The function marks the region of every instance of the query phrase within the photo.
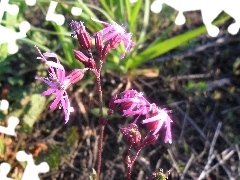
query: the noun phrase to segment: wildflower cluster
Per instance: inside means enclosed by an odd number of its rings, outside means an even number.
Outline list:
[[[165,144],[166,142],[172,143],[171,126],[172,121],[168,114],[168,110],[157,107],[155,103],[151,103],[144,98],[142,93],[140,93],[135,90],[126,90],[120,94],[113,96],[110,101],[109,106],[110,110],[107,112],[110,114],[117,110],[121,110],[124,116],[136,116],[135,120],[131,123],[124,127],[120,127],[120,131],[125,137],[129,146],[127,155],[126,159],[127,171],[128,169],[127,175],[128,179],[131,179],[131,168],[137,157],[142,148],[153,143],[158,139],[160,130],[164,125],[166,128],[166,134],[164,140]],[[139,123],[145,125],[147,130],[147,135],[143,138],[139,130],[138,125]],[[135,146],[134,154],[131,154],[131,148]],[[140,117],[144,119],[140,121]],[[159,176],[154,176],[157,177]]]
[[[91,50],[92,46],[92,38],[88,32],[87,32],[83,22],[71,21],[70,25],[74,32],[71,35],[71,37],[77,36],[79,44],[87,53],[77,50],[73,50],[75,58],[85,65],[85,69],[73,69],[70,73],[66,73],[65,69],[61,64],[56,54],[47,52],[48,53],[43,53],[36,47],[41,57],[36,58],[42,60],[49,68],[49,77],[36,77],[36,79],[41,81],[47,84],[50,88],[42,93],[43,96],[54,95],[55,99],[50,106],[50,109],[53,110],[58,107],[64,111],[65,117],[65,122],[66,124],[69,120],[70,113],[74,111],[73,107],[71,107],[67,92],[67,88],[73,84],[77,82],[83,78],[85,71],[90,70],[94,73],[97,78],[99,79],[103,61],[107,56],[110,50],[116,48],[122,40],[126,48],[126,52],[132,48],[134,44],[131,40],[131,33],[126,33],[124,27],[120,26],[116,23],[110,24],[94,19],[92,20],[103,24],[107,27],[93,35],[95,39],[95,48],[100,60],[99,67],[96,66],[96,60],[93,58]],[[46,59],[50,57],[56,59],[56,62],[48,60]],[[125,53],[121,56],[124,57]]]
[[[136,132],[137,130],[137,124],[140,116],[145,118],[140,123],[145,124],[148,131],[148,134],[146,138],[142,142],[141,146],[144,146],[148,144],[153,143],[156,139],[157,141],[158,134],[161,128],[162,128],[164,124],[166,128],[166,134],[164,140],[166,144],[167,142],[172,143],[171,126],[170,124],[172,121],[168,114],[168,110],[157,107],[155,103],[151,103],[146,100],[143,96],[143,93],[140,93],[135,90],[127,90],[123,92],[122,92],[119,97],[114,96],[114,105],[111,101],[110,108],[114,110],[119,109],[123,110],[123,116],[137,116],[133,123],[131,124],[127,127],[128,131],[123,131],[126,128],[121,128],[123,134],[129,138],[128,136],[132,136],[132,131]],[[138,135],[139,137],[139,133],[135,133],[137,137]],[[140,138],[134,137],[138,139]],[[131,143],[134,144],[136,143]]]
[[[98,61],[93,57],[92,48],[92,36],[87,31],[83,22],[71,21],[70,25],[74,32],[71,35],[71,37],[77,36],[78,42],[82,49],[80,50],[73,50],[75,58],[86,67],[82,69],[75,69],[68,73],[67,73],[57,57],[55,53],[43,53],[36,47],[40,55],[41,56],[37,58],[42,60],[48,67],[49,73],[48,77],[36,77],[36,79],[41,81],[48,85],[50,88],[42,93],[43,96],[54,95],[55,97],[54,101],[50,104],[50,109],[55,109],[58,107],[64,111],[66,124],[69,120],[70,113],[74,111],[74,110],[70,103],[66,89],[83,78],[86,71],[91,71],[95,75],[97,83],[96,83],[99,94],[100,109],[99,112],[99,134],[97,172],[97,177],[100,178],[102,144],[104,128],[106,125],[110,116],[118,110],[122,110],[124,116],[136,116],[136,119],[125,127],[120,127],[120,130],[126,138],[129,145],[129,149],[126,161],[128,169],[127,175],[130,180],[131,168],[141,149],[146,146],[153,143],[158,139],[160,130],[164,125],[166,128],[165,143],[172,143],[171,129],[170,125],[172,121],[168,114],[168,110],[159,108],[156,104],[151,103],[144,98],[142,93],[140,93],[135,90],[127,90],[119,94],[112,97],[109,104],[108,116],[104,119],[103,114],[103,107],[101,83],[101,74],[102,66],[111,49],[115,49],[122,41],[126,49],[120,58],[123,58],[135,44],[131,39],[132,35],[131,33],[127,33],[125,27],[118,25],[115,21],[111,24],[91,18],[94,21],[102,24],[106,27],[92,35],[95,42],[95,51],[98,56]],[[139,124],[145,125],[147,130],[147,134],[143,139],[139,129]],[[135,155],[131,157],[130,150],[133,146],[137,148]],[[54,58],[56,61],[46,60],[49,58]],[[143,116],[143,120],[139,121]]]

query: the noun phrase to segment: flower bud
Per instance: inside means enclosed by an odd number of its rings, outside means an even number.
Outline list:
[[[104,47],[101,53],[100,58],[101,60],[105,60],[105,59],[108,54],[110,50],[110,45],[108,42]]]
[[[76,69],[72,70],[69,74],[68,77],[70,77],[70,81],[72,85],[73,84],[82,79],[86,70],[87,69]]]
[[[121,133],[125,136],[129,145],[138,144],[141,140],[141,135],[138,129],[138,126],[136,124],[132,123],[130,124],[126,127],[120,127],[120,129]]]
[[[96,33],[95,38],[95,45],[96,51],[98,54],[100,58],[102,54],[103,43],[101,38],[98,33]]]
[[[89,61],[89,58],[84,54],[80,51],[74,50],[73,50],[75,58],[79,60],[80,62],[84,63]]]
[[[74,31],[74,33],[70,35],[72,36],[70,37],[75,37],[73,36],[77,35],[78,41],[81,47],[87,50],[91,49],[92,43],[91,37],[88,32],[87,32],[83,23],[83,22],[79,21],[81,22],[74,21],[72,20],[70,24],[70,25]]]
[[[96,68],[96,64],[94,60],[91,58],[89,58],[80,51],[74,50],[73,50],[75,58],[85,65],[87,68],[95,69]]]
[[[113,102],[116,100],[118,95],[116,94],[113,96],[112,96],[109,102],[109,109],[115,111],[116,110],[118,105],[117,105]]]
[[[141,147],[143,147],[154,143],[158,138],[159,134],[155,135],[150,135],[146,137],[145,138],[141,143]]]

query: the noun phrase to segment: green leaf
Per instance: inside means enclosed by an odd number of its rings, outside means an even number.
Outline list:
[[[137,28],[137,24],[136,22],[138,18],[137,16],[139,15],[141,8],[142,4],[142,0],[138,0],[135,4],[134,2],[134,7],[133,5],[129,20],[129,30],[130,32],[134,32]],[[129,3],[129,0],[128,1]]]
[[[114,16],[113,5],[112,6],[112,1],[103,0],[99,0],[99,1],[108,14],[112,17]]]
[[[0,153],[1,155],[5,154],[6,149],[4,139],[2,138],[0,138]]]
[[[95,116],[98,117],[99,113],[99,108],[93,108],[89,111]],[[107,115],[108,108],[103,108],[103,117],[106,117]]]
[[[23,121],[31,128],[32,128],[34,124],[37,120],[43,111],[46,107],[45,104],[47,99],[39,94],[33,94],[29,102],[25,108],[25,113],[23,117]]]
[[[126,62],[126,68],[129,69],[137,68],[139,66],[143,63],[147,61],[157,57],[173,49],[202,34],[206,32],[206,27],[204,26],[202,26],[196,29],[192,30],[191,30],[187,32],[168,39],[162,42],[154,43],[154,45],[150,44],[145,50],[139,53],[135,56]],[[227,16],[226,16],[213,23],[215,24],[219,24],[224,22],[231,17]]]

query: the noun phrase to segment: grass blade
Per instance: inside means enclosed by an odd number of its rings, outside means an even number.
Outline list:
[[[169,51],[194,38],[206,32],[206,27],[204,26],[202,26],[196,29],[192,30],[182,34],[168,39],[162,42],[156,43],[153,45],[150,44],[148,48],[140,53],[131,59],[129,59],[126,63],[126,67],[127,69],[136,68],[142,64],[143,63],[147,61],[157,57]],[[213,23],[215,24],[219,24],[224,22],[231,17],[227,16],[226,16]]]

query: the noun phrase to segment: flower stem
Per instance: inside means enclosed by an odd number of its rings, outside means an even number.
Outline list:
[[[102,153],[103,141],[103,137],[105,126],[105,125],[100,124],[99,135],[98,149],[98,153],[97,158],[98,156],[97,165],[97,180],[100,180],[101,167]]]
[[[94,72],[94,73],[96,77],[98,93],[99,93],[99,104],[100,102],[99,109],[99,115],[98,119],[100,128],[99,131],[99,136],[97,160],[97,180],[100,180],[101,168],[102,155],[103,143],[103,136],[106,122],[105,124],[104,122],[105,120],[103,118],[103,101],[102,96],[101,81],[101,77],[102,61],[100,61],[100,64],[98,70]]]
[[[127,180],[131,180],[131,174],[132,166],[136,160],[140,151],[141,151],[142,147],[141,145],[139,148],[138,146],[137,152],[136,150],[135,154],[132,159],[130,163],[127,162],[126,165],[127,163]],[[129,148],[127,157],[130,157],[130,151],[131,145],[130,148]]]

